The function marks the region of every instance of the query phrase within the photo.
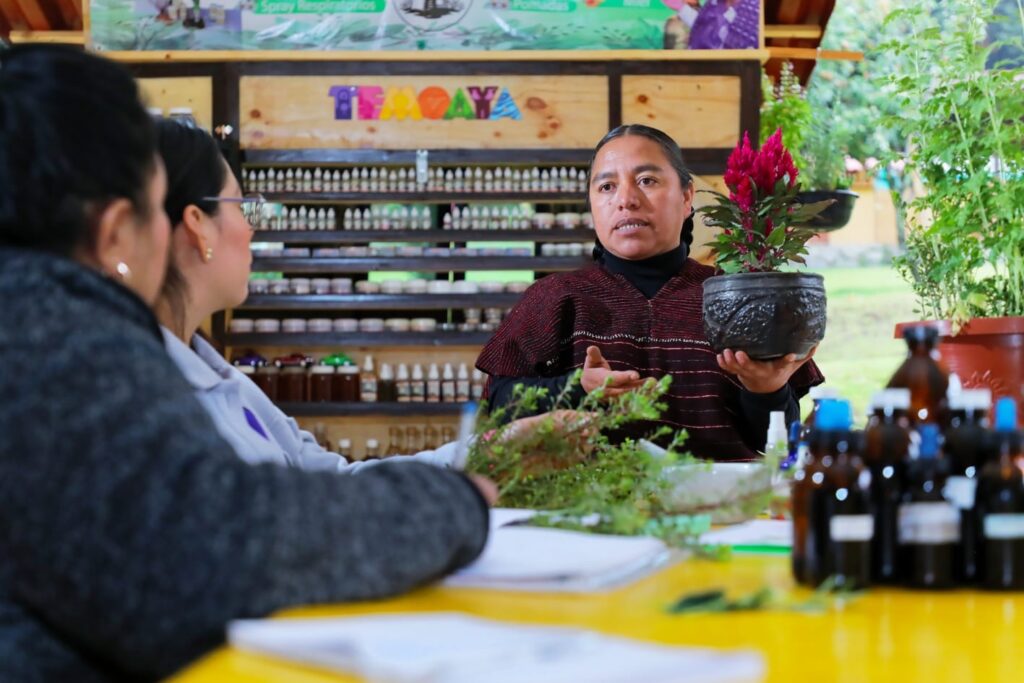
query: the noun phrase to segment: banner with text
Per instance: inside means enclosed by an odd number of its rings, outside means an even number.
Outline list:
[[[651,49],[754,49],[759,47],[760,0],[90,0],[92,42],[99,50],[496,50]]]

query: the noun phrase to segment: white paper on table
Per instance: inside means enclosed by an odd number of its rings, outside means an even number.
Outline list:
[[[765,520],[755,519],[735,525],[709,531],[702,535],[701,542],[708,545],[753,546],[791,547],[793,535],[792,522],[787,520]]]
[[[370,615],[348,618],[233,621],[228,627],[229,643],[240,650],[276,656],[296,662],[362,676],[372,681],[394,683],[569,683],[579,681],[590,683],[673,683],[745,683],[763,680],[765,669],[763,658],[754,652],[723,652],[709,649],[667,646],[568,628],[513,624],[452,613]]]
[[[583,592],[600,590],[617,586],[645,575],[669,561],[671,553],[662,541],[650,537],[614,536],[555,529],[518,526],[493,528],[485,548],[478,560],[448,578],[444,583],[455,586],[469,586],[518,590]]]

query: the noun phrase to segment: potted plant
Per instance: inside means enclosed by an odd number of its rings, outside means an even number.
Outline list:
[[[747,133],[728,158],[724,180],[730,195],[713,192],[716,202],[701,209],[705,224],[721,230],[709,245],[716,256],[717,267],[726,274],[709,278],[704,285],[703,314],[706,337],[716,352],[726,349],[745,352],[752,358],[762,360],[779,358],[791,353],[803,358],[823,338],[826,324],[826,298],[821,275],[796,272],[778,272],[788,263],[805,263],[806,243],[816,231],[802,226],[831,204],[831,199],[804,205],[799,199],[798,170],[783,143],[781,128],[768,138],[759,150],[752,149]]]
[[[886,23],[896,24],[903,38],[882,45],[889,56],[905,66],[886,81],[900,115],[887,120],[906,136],[905,172],[916,177],[923,191],[907,205],[906,251],[896,265],[914,289],[920,314],[941,329],[940,354],[967,387],[990,387],[996,396],[1009,395],[1019,399],[1024,372],[1024,146],[1024,69],[993,64],[992,53],[1006,44],[987,42],[987,28],[998,22],[995,0],[966,0],[938,5],[934,10],[919,7],[892,12]],[[1019,48],[1024,27],[1018,26],[1012,42]]]
[[[831,199],[833,203],[809,222],[808,226],[818,231],[833,231],[844,227],[850,220],[858,194],[850,190],[851,181],[846,169],[846,159],[838,138],[825,122],[831,119],[823,116],[817,118],[806,133],[803,143],[804,166],[800,167],[802,172],[802,185],[811,189],[800,192],[797,197],[806,204]]]
[[[776,130],[783,129],[783,143],[789,151],[796,167],[800,169],[803,177],[800,184],[806,189],[797,194],[802,203],[809,204],[830,199],[834,200],[831,205],[814,217],[809,225],[816,231],[831,231],[843,227],[848,223],[858,195],[848,189],[850,184],[846,174],[844,152],[830,125],[833,118],[826,107],[817,107],[808,100],[806,91],[795,74],[791,61],[782,63],[778,82],[773,84],[766,74],[762,80],[763,98],[760,123],[761,140],[765,139]]]

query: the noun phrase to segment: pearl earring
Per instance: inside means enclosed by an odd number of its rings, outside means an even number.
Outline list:
[[[205,251],[205,262],[209,262],[211,261],[213,256],[213,252],[212,248],[208,247]]]
[[[129,267],[125,262],[121,261],[116,266],[116,270],[121,279],[125,281],[129,280],[131,277],[131,271]]]

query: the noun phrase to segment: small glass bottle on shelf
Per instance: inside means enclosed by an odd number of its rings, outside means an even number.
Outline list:
[[[1017,429],[1016,405],[1012,398],[1004,397],[997,402],[995,431],[992,435],[993,448],[990,456],[982,471],[977,492],[977,512],[980,522],[983,550],[980,559],[980,577],[985,588],[995,590],[1024,590],[1024,481],[1019,463],[1022,451],[1021,434]]]
[[[375,438],[371,438],[366,441],[366,446],[364,460],[377,460],[381,458],[379,441]]]

